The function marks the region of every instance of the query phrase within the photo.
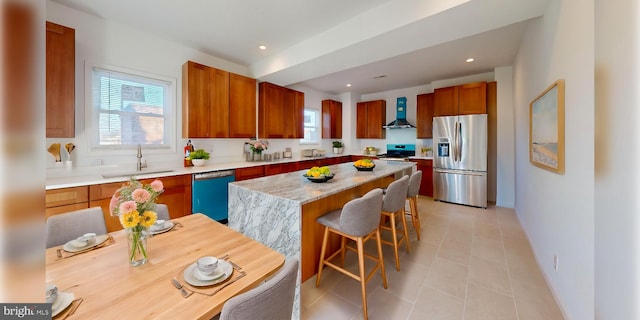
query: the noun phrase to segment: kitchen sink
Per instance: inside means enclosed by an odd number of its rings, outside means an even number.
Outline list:
[[[107,178],[126,177],[132,177],[130,176],[136,177],[144,175],[160,173],[172,172],[175,170],[169,169],[163,169],[161,170],[137,171],[127,172],[123,172],[103,173],[102,176],[103,178]]]

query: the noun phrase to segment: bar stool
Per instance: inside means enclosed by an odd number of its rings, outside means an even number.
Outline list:
[[[411,215],[412,223],[417,235],[417,239],[420,240],[420,233],[421,227],[417,205],[417,197],[420,188],[422,176],[422,171],[418,170],[411,175],[409,181],[409,185],[406,198],[409,202],[409,214]]]
[[[381,240],[382,243],[393,246],[395,256],[396,270],[400,272],[400,267],[398,251],[399,244],[404,241],[408,252],[410,252],[407,226],[404,209],[409,185],[409,176],[406,175],[401,178],[391,183],[387,188],[383,199],[382,216],[390,218],[390,226],[386,226],[385,219],[381,219],[380,229],[387,230],[392,233],[392,241]],[[403,235],[402,233],[398,239],[396,224],[396,220],[399,215],[403,228]]]
[[[324,265],[331,267],[352,278],[361,282],[361,287],[364,319],[368,319],[366,291],[366,284],[372,277],[377,269],[380,267],[384,288],[387,289],[387,283],[382,253],[380,233],[378,226],[381,217],[381,213],[383,197],[381,189],[375,189],[370,191],[362,197],[354,199],[348,202],[340,209],[332,211],[317,218],[317,222],[325,226],[324,234],[316,283],[316,287],[319,286]],[[355,251],[358,256],[359,276],[345,269],[344,268],[344,257],[346,249]],[[341,248],[325,259],[326,248],[328,243],[329,231],[341,236]],[[377,244],[378,258],[364,252],[364,243],[375,236]],[[364,260],[365,256],[377,263],[367,276],[365,272]],[[329,261],[339,254],[341,255],[341,267]],[[347,239],[355,240],[357,248],[346,246]]]

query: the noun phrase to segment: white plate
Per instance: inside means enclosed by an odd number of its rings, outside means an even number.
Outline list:
[[[164,227],[164,228],[156,230],[155,228],[151,227],[150,230],[152,235],[163,233],[168,231],[172,229],[175,225],[172,221],[166,221]]]
[[[54,317],[71,305],[71,304],[75,298],[74,294],[70,292],[59,292],[57,297],[56,299],[52,304],[52,317]]]
[[[217,284],[224,281],[232,275],[233,269],[231,264],[224,260],[219,260],[217,270],[216,268],[216,273],[220,272],[223,276],[210,280],[202,280],[198,279],[199,273],[198,275],[197,266],[195,262],[186,268],[183,275],[186,282],[194,286],[209,286]]]
[[[63,249],[68,252],[77,252],[92,248],[96,246],[101,244],[107,240],[109,236],[105,234],[106,235],[100,235],[96,236],[95,242],[92,244],[78,247],[75,242],[77,242],[77,240],[75,239],[70,241],[65,244],[64,243]]]

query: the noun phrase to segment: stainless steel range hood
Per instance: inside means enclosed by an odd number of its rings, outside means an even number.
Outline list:
[[[412,128],[416,128],[406,120],[406,97],[397,97],[396,115],[396,119],[382,127],[388,129],[397,129]]]

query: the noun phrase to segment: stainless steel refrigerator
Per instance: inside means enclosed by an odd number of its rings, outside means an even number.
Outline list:
[[[487,114],[478,115],[467,115],[440,117],[433,117],[433,142],[435,151],[433,164],[434,200],[487,208]]]

